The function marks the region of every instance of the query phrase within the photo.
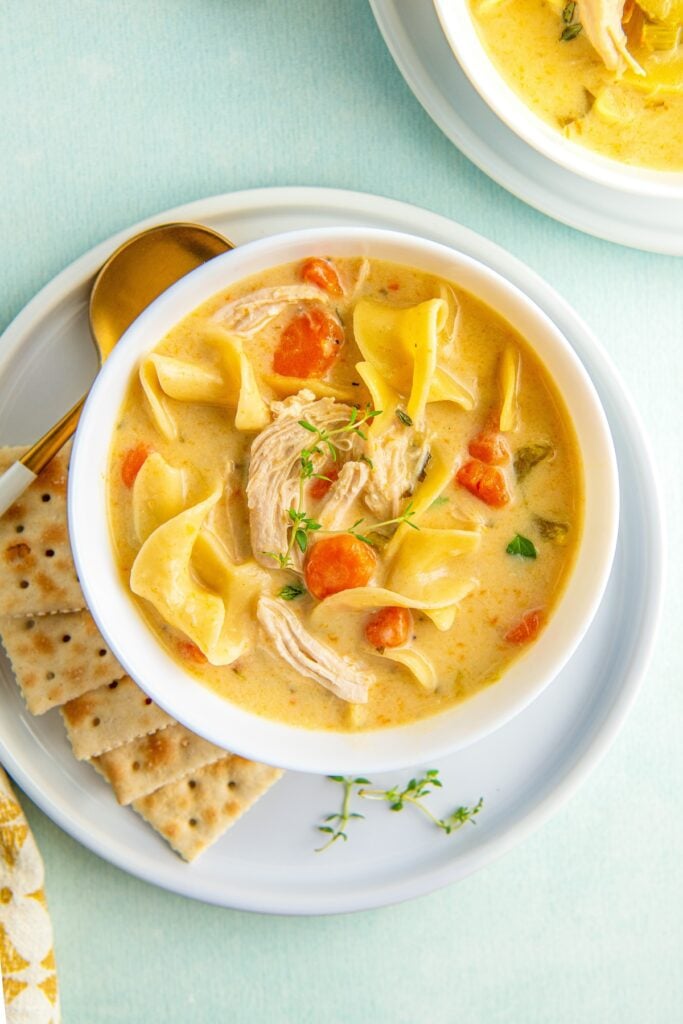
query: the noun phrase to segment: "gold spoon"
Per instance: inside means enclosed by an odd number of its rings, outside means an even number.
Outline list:
[[[210,228],[190,223],[172,223],[148,229],[123,242],[106,261],[95,277],[90,296],[89,317],[91,331],[102,363],[108,357],[116,343],[130,325],[151,302],[174,283],[195,268],[234,247],[231,242]],[[0,516],[12,505],[74,433],[87,395],[85,395],[70,411],[0,476]]]

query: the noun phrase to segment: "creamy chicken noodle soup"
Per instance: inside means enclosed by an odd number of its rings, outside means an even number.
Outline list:
[[[549,373],[510,325],[470,293],[416,270],[380,261],[312,259],[276,268],[230,287],[178,324],[142,362],[128,389],[110,452],[109,508],[116,555],[125,583],[160,642],[191,673],[225,698],[257,714],[314,729],[368,729],[403,723],[439,712],[497,681],[507,666],[543,629],[563,589],[582,529],[582,471],[572,426]]]
[[[621,162],[672,171],[683,171],[683,0],[487,0],[470,0],[475,23],[493,62],[505,79],[535,113],[570,138]]]

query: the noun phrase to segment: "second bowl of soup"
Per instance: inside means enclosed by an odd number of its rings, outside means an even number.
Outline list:
[[[73,455],[69,498],[73,548],[88,604],[113,650],[131,676],[171,715],[223,747],[266,762],[313,771],[379,770],[417,763],[467,744],[508,719],[538,694],[572,654],[596,609],[609,572],[616,534],[617,484],[610,435],[595,392],[565,338],[523,294],[488,269],[445,247],[407,236],[359,229],[325,229],[259,241],[217,258],[169,290],[127,332],[97,380],[82,419]]]
[[[642,195],[669,196],[679,199],[683,196],[683,2],[679,0],[616,0],[435,0],[436,9],[454,55],[486,103],[512,130],[547,157],[575,173],[608,186]]]

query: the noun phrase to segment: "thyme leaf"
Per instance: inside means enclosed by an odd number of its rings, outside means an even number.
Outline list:
[[[580,22],[576,22],[566,25],[563,29],[560,37],[560,41],[568,42],[574,40],[581,32],[583,27]]]
[[[515,556],[520,556],[529,559],[537,559],[537,551],[532,541],[517,533],[511,542],[506,546],[506,553]]]
[[[313,425],[308,421],[303,419],[298,421],[298,424],[305,429],[313,433],[318,433],[318,428]]]
[[[299,548],[302,553],[306,552],[308,545],[308,533],[301,529],[297,529],[294,533],[294,539],[296,544]]]
[[[369,546],[374,547],[376,546],[374,542],[368,537],[359,533],[354,532],[352,535],[362,542]]]

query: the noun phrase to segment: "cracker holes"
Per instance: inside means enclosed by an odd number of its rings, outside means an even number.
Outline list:
[[[101,724],[101,719],[97,716],[92,719],[92,726],[96,728],[97,727]]]
[[[146,706],[150,706],[152,703],[152,699],[148,697],[144,699],[144,703]]]
[[[41,496],[41,500],[45,503],[49,502],[51,500],[51,496],[49,493],[45,493]]]
[[[23,533],[25,528],[23,524],[20,524],[16,526],[15,531],[18,535],[19,534]]]
[[[29,581],[25,580],[21,580],[19,584],[20,588],[22,589],[26,589],[30,586]]]
[[[44,551],[45,557],[50,558],[54,557],[55,553],[54,549],[50,548],[49,548]]]
[[[98,650],[98,656],[101,657],[105,657],[107,652],[106,649],[103,648]]]
[[[196,818],[192,817],[188,819],[188,825],[193,828],[194,828],[198,825],[198,821]]]
[[[62,642],[65,643],[69,643],[71,640],[71,636],[68,634],[64,634],[62,637]]]
[[[132,770],[136,772],[140,770],[141,766],[140,762],[138,760],[134,760],[136,761],[133,761],[131,766]]]
[[[26,630],[30,630],[34,628],[35,626],[35,620],[31,619],[29,619],[25,624],[25,628]]]
[[[45,678],[49,681],[54,679],[55,677],[55,673],[51,671],[48,671]]]
[[[118,681],[116,680],[107,685],[109,685],[109,689],[112,690],[116,689],[118,686]]]
[[[230,789],[234,789],[237,787],[237,783],[233,780],[230,780],[227,784],[228,788]]]
[[[193,779],[189,779],[191,780],[188,780],[188,787],[191,789],[195,789],[197,785],[197,781]]]

